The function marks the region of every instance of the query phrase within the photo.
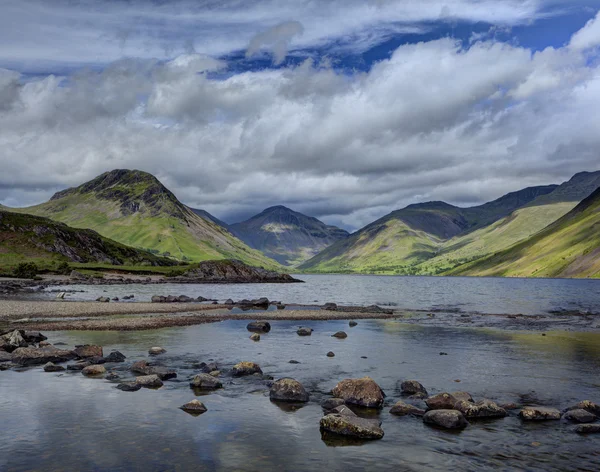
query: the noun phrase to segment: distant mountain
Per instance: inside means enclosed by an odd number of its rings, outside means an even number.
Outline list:
[[[363,228],[346,239],[331,246],[298,267],[305,271],[328,272],[400,273],[404,274],[417,273],[416,265],[437,256],[444,242],[461,234],[465,234],[487,226],[509,215],[517,209],[539,197],[553,192],[558,186],[556,185],[533,187],[510,193],[492,202],[469,208],[461,208],[442,202],[432,202],[410,205],[403,209],[395,211]]]
[[[593,172],[582,172],[574,175],[569,181],[565,182],[559,186],[552,192],[538,197],[530,202],[527,206],[534,206],[550,204],[554,203],[571,202],[579,203],[593,193],[596,189],[600,187],[600,170]]]
[[[228,230],[229,226],[228,224],[217,218],[205,210],[191,208],[189,209],[197,215],[222,227],[223,228]]]
[[[327,225],[315,218],[294,211],[283,206],[274,206],[243,222],[229,225],[230,231],[236,236],[253,248],[260,250],[266,255],[285,265],[295,265],[310,258],[335,242],[346,239],[350,234],[346,231],[337,227]]]
[[[0,210],[0,266],[4,269],[9,269],[22,262],[37,262],[42,268],[56,262],[102,263],[116,265],[136,265],[165,266],[176,265],[175,261],[154,255],[148,252],[132,248],[103,237],[94,231],[90,230],[73,229],[64,224],[56,222],[46,218]]]
[[[600,187],[567,214],[533,236],[500,252],[486,258],[459,267],[450,273],[462,275],[536,277],[600,277]]]
[[[237,259],[251,265],[277,269],[279,265],[259,252],[250,248],[218,224],[199,216],[181,202],[152,175],[138,170],[112,170],[78,187],[56,193],[49,202],[16,211],[47,217],[67,224],[75,228],[93,229],[102,235],[126,245],[147,250],[181,260],[196,261],[215,259]]]

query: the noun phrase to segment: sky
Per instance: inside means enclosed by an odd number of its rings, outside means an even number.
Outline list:
[[[106,171],[122,167],[152,172],[187,205],[204,209],[229,223],[242,220],[270,206],[283,205],[353,231],[392,211],[416,202],[442,200],[460,206],[476,205],[528,186],[561,183],[580,171],[600,170],[600,0],[39,0],[1,0],[0,13],[0,204],[16,207],[45,202],[55,191],[78,185]]]

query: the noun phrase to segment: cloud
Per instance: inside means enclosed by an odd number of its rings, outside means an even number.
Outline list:
[[[594,18],[588,21],[584,28],[580,30],[571,38],[570,45],[571,48],[577,50],[583,50],[600,46],[600,12]]]
[[[302,24],[296,21],[288,21],[275,26],[254,36],[251,40],[246,51],[246,57],[250,58],[258,53],[262,48],[266,48],[272,51],[274,58],[274,63],[278,64],[282,63],[286,56],[290,45],[294,37],[301,35],[304,31]]]

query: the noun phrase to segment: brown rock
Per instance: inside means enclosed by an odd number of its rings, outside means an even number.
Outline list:
[[[93,345],[78,345],[80,346],[75,346],[74,353],[80,358],[103,357],[103,350],[101,346]]]
[[[537,407],[533,407],[525,407],[519,412],[519,416],[522,420],[529,421],[537,421],[556,420],[560,420],[561,414],[559,410],[553,408]]]
[[[469,401],[461,400],[455,403],[454,408],[462,413],[467,419],[480,418],[499,418],[507,416],[507,411],[500,407],[496,403],[489,400],[485,400],[475,403]]]
[[[238,377],[252,375],[257,373],[262,375],[262,371],[259,365],[253,362],[240,362],[233,367],[232,371],[234,376]]]
[[[596,420],[597,416],[590,412],[586,410],[580,409],[574,409],[566,412],[562,417],[567,420],[578,423],[590,423]]]
[[[439,409],[437,410],[429,410],[423,417],[424,423],[446,429],[462,429],[469,425],[462,413],[456,410]]]
[[[383,404],[385,395],[377,383],[369,377],[365,377],[360,379],[347,379],[343,380],[336,385],[332,392],[335,397],[342,398],[348,404],[353,404],[365,407],[374,408],[381,408]]]
[[[336,333],[331,336],[339,339],[343,339],[347,338],[348,335],[344,332],[342,331],[340,331]]]
[[[288,378],[284,378],[274,382],[270,389],[270,399],[274,401],[291,402],[308,402],[309,396],[302,384],[294,379]]]
[[[49,362],[57,363],[60,362],[65,362],[75,358],[76,354],[72,351],[66,350],[61,350],[51,346],[42,348],[26,347],[18,348],[12,352],[11,359],[13,363],[23,366],[40,365]]]
[[[400,386],[402,395],[406,395],[423,394],[428,395],[427,391],[422,384],[417,381],[413,380],[408,380],[402,382]]]
[[[363,439],[367,439],[371,440],[380,439],[385,435],[380,426],[382,424],[377,420],[370,420],[361,418],[354,416],[335,414],[328,414],[320,420],[320,426],[321,430],[340,435]]]
[[[195,399],[180,407],[182,410],[193,415],[199,415],[207,411],[207,409],[205,405],[201,402],[196,399]]]
[[[62,366],[55,365],[54,363],[50,362],[46,363],[43,368],[45,372],[56,372],[65,371],[65,368]]]
[[[459,392],[452,392],[451,394],[457,401],[461,401],[474,402],[473,397],[467,392],[461,391],[457,391]]]
[[[399,400],[390,410],[390,414],[398,416],[404,416],[409,415],[418,416],[422,416],[425,414],[425,410],[423,410],[412,405],[405,403]]]
[[[81,371],[83,375],[88,376],[98,376],[102,375],[107,372],[106,371],[105,367],[101,365],[91,365],[86,367]]]
[[[445,392],[430,397],[425,400],[427,405],[430,410],[449,410],[453,409],[457,401],[451,394]]]
[[[190,387],[196,389],[207,390],[211,390],[218,389],[223,387],[222,382],[218,380],[215,376],[208,374],[202,373],[196,375],[190,383]]]
[[[135,382],[143,387],[148,388],[159,388],[163,386],[163,383],[157,375],[147,375],[143,376],[137,377]]]

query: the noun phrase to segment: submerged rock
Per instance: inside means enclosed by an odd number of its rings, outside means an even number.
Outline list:
[[[67,366],[67,370],[72,371],[81,371],[86,367],[91,365],[91,363],[86,361],[80,361],[74,364],[71,364]]]
[[[262,371],[259,365],[253,362],[240,362],[233,367],[232,372],[234,376],[238,377],[242,376],[246,376],[256,374],[262,374]]]
[[[98,357],[103,357],[103,349],[101,346],[93,345],[76,345],[74,351],[74,352],[80,359]]]
[[[147,388],[159,388],[163,386],[162,380],[156,375],[147,375],[138,377],[137,377],[135,382],[141,386]]]
[[[119,384],[116,388],[120,390],[128,392],[132,392],[140,390],[143,386],[139,383],[135,382],[124,382]]]
[[[423,420],[424,423],[446,429],[462,429],[469,425],[463,414],[457,410],[441,409],[436,410],[431,410],[425,413]]]
[[[341,398],[331,398],[322,402],[321,406],[324,410],[328,411],[332,410],[337,407],[345,404],[345,401]]]
[[[167,350],[161,347],[153,347],[149,349],[149,355],[155,356],[158,355],[163,354],[167,352]]]
[[[402,395],[407,395],[421,394],[428,395],[427,391],[422,384],[415,380],[406,380],[401,383],[400,387]]]
[[[580,409],[574,409],[566,412],[562,417],[567,420],[578,423],[590,423],[596,420],[597,416],[590,412],[586,410]]]
[[[474,402],[474,400],[470,393],[462,391],[457,391],[459,392],[452,392],[451,395],[458,401]]]
[[[377,420],[372,420],[360,418],[356,416],[343,415],[339,414],[330,414],[323,417],[320,421],[320,426],[321,430],[340,435],[364,439],[374,440],[383,438],[384,433],[380,426],[382,424]]]
[[[331,351],[330,351],[327,353],[327,357],[335,357],[335,354]]]
[[[251,340],[256,342],[260,341],[261,338],[259,334],[257,333],[253,333],[250,337]]]
[[[371,408],[381,408],[384,401],[385,394],[376,382],[371,377],[366,377],[359,379],[347,379],[343,380],[336,385],[332,391],[334,397],[342,398],[347,404],[354,404],[360,406]]]
[[[426,411],[415,406],[406,403],[399,400],[390,410],[390,414],[398,416],[404,416],[408,415],[419,416],[423,416]]]
[[[106,373],[106,370],[104,366],[100,365],[90,365],[82,369],[82,374],[86,376],[98,376],[102,375]]]
[[[348,336],[345,332],[341,331],[339,331],[331,336],[340,339],[344,339],[348,337]]]
[[[270,332],[271,328],[271,326],[269,322],[265,321],[253,321],[255,322],[250,322],[247,326],[247,330],[249,331],[258,332],[262,332],[266,333]]]
[[[480,418],[499,418],[507,416],[507,411],[500,407],[494,402],[489,400],[485,400],[475,403],[465,400],[461,400],[455,403],[454,408],[462,413],[467,419]]]
[[[179,408],[186,412],[195,415],[199,415],[207,411],[206,407],[203,403],[196,399],[194,399]]]
[[[270,389],[270,399],[274,401],[291,402],[308,402],[309,396],[304,387],[301,383],[294,379],[288,378],[282,378],[273,383]]]
[[[106,380],[112,381],[120,379],[120,376],[114,372],[109,372],[105,377]]]
[[[576,427],[575,430],[578,434],[596,434],[600,433],[600,424],[581,424]]]
[[[559,410],[553,408],[537,407],[525,407],[519,412],[519,416],[522,420],[529,421],[538,421],[557,420],[561,420],[561,414]]]
[[[56,372],[65,371],[65,368],[62,366],[55,365],[54,363],[50,362],[46,363],[43,368],[45,372]]]
[[[311,336],[313,330],[312,328],[302,327],[297,330],[297,334],[300,336]]]
[[[73,351],[59,349],[49,346],[44,348],[22,347],[14,350],[11,355],[11,359],[13,363],[23,366],[40,365],[49,362],[59,363],[71,360],[77,357]]]
[[[457,401],[451,394],[445,392],[427,398],[425,401],[427,405],[430,410],[452,410]]]
[[[214,376],[209,374],[202,373],[196,375],[190,383],[190,387],[195,389],[208,390],[213,390],[218,389],[223,387],[223,383]]]

